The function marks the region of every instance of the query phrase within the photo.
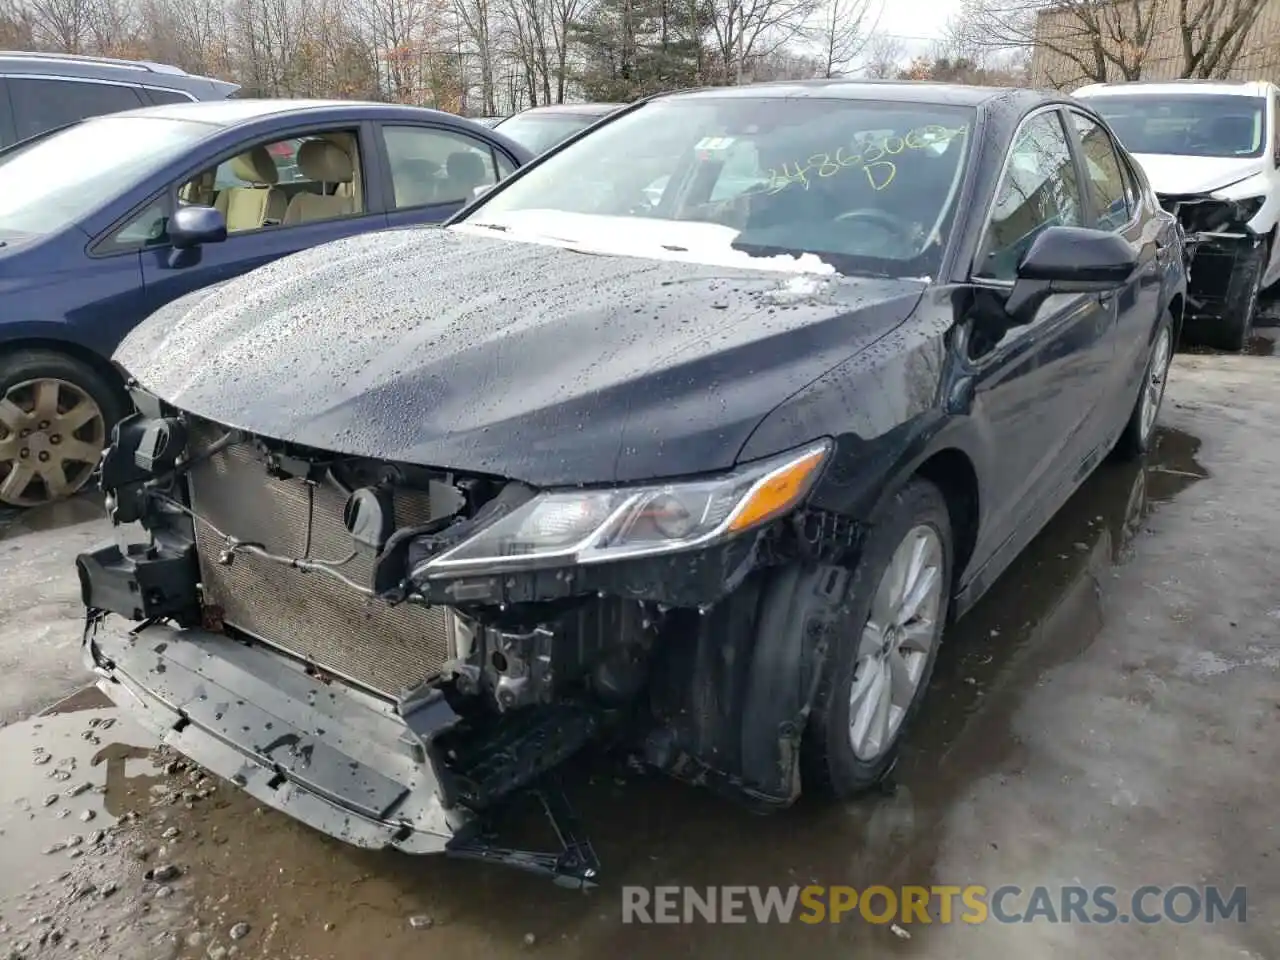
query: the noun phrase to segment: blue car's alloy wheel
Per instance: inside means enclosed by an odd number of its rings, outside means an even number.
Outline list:
[[[0,400],[0,505],[28,507],[65,498],[83,488],[93,475],[106,439],[107,425],[102,407],[84,387],[64,379],[48,377],[17,382],[9,386]]]

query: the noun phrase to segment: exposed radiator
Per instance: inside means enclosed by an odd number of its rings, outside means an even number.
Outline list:
[[[437,674],[450,655],[446,610],[405,603],[393,607],[366,596],[324,573],[305,572],[240,551],[229,566],[217,562],[226,544],[206,523],[195,523],[205,603],[221,609],[223,623],[369,690],[390,697]],[[312,485],[301,480],[272,478],[251,444],[235,444],[194,467],[189,477],[193,511],[229,535],[257,543],[274,554],[338,563],[357,550],[341,519],[347,495],[330,482]],[[397,526],[423,523],[430,518],[430,500],[427,491],[396,491],[395,506]],[[373,563],[372,551],[362,547],[351,560],[339,567],[344,576],[358,583],[368,583]],[[201,425],[192,440],[198,448],[220,435]]]

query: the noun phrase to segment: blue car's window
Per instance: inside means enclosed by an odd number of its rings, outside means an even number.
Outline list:
[[[485,143],[459,132],[435,128],[389,125],[383,128],[383,136],[391,172],[395,206],[399,209],[425,205],[470,202],[478,188],[493,186],[499,178],[494,151]]]
[[[142,183],[163,166],[215,131],[206,124],[166,119],[138,117],[105,117],[86,121],[0,157],[0,235],[48,235],[84,219],[128,189]]]
[[[288,183],[302,181],[307,179],[300,170],[297,163],[297,151],[304,141],[300,139],[289,139],[270,144],[266,148],[277,173],[276,183]],[[218,166],[215,179],[215,188],[221,190],[230,187],[251,187],[257,185],[237,175],[237,167],[231,160]]]
[[[363,215],[367,210],[363,197],[359,140],[355,130],[323,130],[298,138],[243,146],[241,152],[220,164],[208,168],[178,187],[179,203],[214,207],[223,215],[230,235],[266,229],[286,228],[304,223]],[[131,236],[144,238],[142,242],[166,242],[166,236],[147,232],[145,223],[139,223]]]

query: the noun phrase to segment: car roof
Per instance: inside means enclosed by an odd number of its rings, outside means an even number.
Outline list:
[[[1009,87],[978,86],[937,82],[838,78],[812,80],[764,82],[731,87],[709,87],[660,95],[655,99],[734,98],[814,98],[911,102],[976,106],[998,99],[1025,101],[1027,105],[1050,100],[1052,96],[1041,91]]]
[[[622,103],[574,103],[547,105],[528,108],[511,116],[546,115],[605,115],[627,105]]]
[[[199,122],[217,126],[233,126],[273,115],[338,112],[357,115],[372,114],[389,117],[420,117],[424,114],[449,118],[453,121],[468,122],[456,115],[428,108],[378,102],[329,99],[225,99],[227,100],[175,103],[142,108],[110,114],[109,117],[148,117]]]
[[[1168,81],[1140,81],[1090,84],[1076,90],[1073,95],[1082,99],[1120,95],[1139,96],[1202,95],[1229,95],[1259,97],[1266,96],[1272,85],[1263,81],[1243,81],[1180,79]]]
[[[178,66],[152,61],[46,52],[0,50],[0,72],[15,74],[40,74],[53,73],[59,76],[77,78],[115,80],[153,86],[172,87],[186,89],[195,84],[211,84],[226,90],[239,89],[237,84],[189,73]]]

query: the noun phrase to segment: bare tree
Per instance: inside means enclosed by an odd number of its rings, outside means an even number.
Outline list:
[[[823,63],[821,76],[830,78],[843,75],[867,45],[883,11],[883,0],[825,0],[818,13],[817,22],[810,32],[812,38],[820,47]]]
[[[771,57],[803,34],[821,0],[713,0],[711,7],[711,27],[726,82],[741,83],[744,79],[744,67],[750,60]]]
[[[33,23],[29,8],[16,0],[0,0],[0,46],[6,49],[30,49],[36,45]]]
[[[505,31],[509,55],[520,63],[525,76],[530,106],[551,103],[550,50],[546,0],[503,0]]]
[[[901,40],[891,34],[876,32],[872,32],[862,50],[862,58],[861,71],[864,76],[874,79],[884,79],[897,76],[906,56],[906,49]]]
[[[1140,78],[1158,25],[1161,0],[966,0],[958,25],[967,43],[990,48],[1037,50],[1039,56],[1051,55],[1076,75],[1058,82],[1097,81],[1112,79],[1136,80]]]
[[[555,54],[556,102],[563,103],[567,92],[568,66],[571,51],[573,27],[589,9],[591,0],[547,0],[548,8],[548,16]]]
[[[460,33],[474,52],[479,66],[482,107],[484,114],[491,115],[497,112],[494,67],[496,52],[495,30],[496,18],[490,0],[454,0],[454,13]]]
[[[1177,0],[1177,25],[1183,60],[1181,76],[1191,78],[1222,78],[1239,61],[1251,31],[1268,0]]]
[[[31,20],[33,36],[38,44],[61,52],[80,53],[84,51],[88,43],[93,10],[93,0],[31,0],[27,7]]]

